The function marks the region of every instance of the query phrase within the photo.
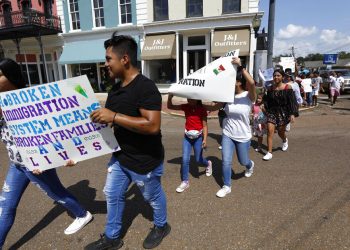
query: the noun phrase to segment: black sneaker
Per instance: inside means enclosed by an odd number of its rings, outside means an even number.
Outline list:
[[[120,249],[123,245],[123,241],[120,239],[109,239],[105,234],[101,234],[103,235],[100,235],[100,239],[96,241],[91,243],[84,247],[85,250],[113,250]]]
[[[162,242],[163,238],[167,236],[170,233],[171,229],[170,225],[167,222],[163,227],[159,227],[155,226],[151,229],[151,231],[148,235],[144,241],[143,246],[146,249],[151,249],[156,247]]]

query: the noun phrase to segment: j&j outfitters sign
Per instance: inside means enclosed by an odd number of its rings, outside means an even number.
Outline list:
[[[81,76],[62,81],[14,91],[0,93],[0,104],[2,111],[16,145],[24,161],[25,166],[31,170],[36,169],[44,170],[64,165],[68,159],[79,161],[95,157],[113,152],[119,149],[119,147],[111,129],[107,125],[93,123],[90,118],[90,113],[100,107],[89,82],[86,76]]]
[[[246,30],[236,30],[216,31],[214,32],[214,36],[211,49],[212,49],[212,56],[215,57],[219,57],[225,55],[225,52],[239,49],[241,57],[242,56],[244,56],[249,55],[250,41],[250,33],[248,29]]]

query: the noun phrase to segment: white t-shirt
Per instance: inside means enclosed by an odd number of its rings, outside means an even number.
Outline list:
[[[344,78],[341,76],[336,79],[337,85],[338,86],[340,86],[338,88],[340,89],[344,82]]]
[[[248,91],[245,91],[235,96],[234,103],[227,103],[225,107],[225,111],[227,115],[223,122],[223,134],[236,141],[241,142],[246,142],[250,140],[252,136],[250,125],[250,120],[249,118],[253,103],[249,98]]]
[[[337,78],[333,77],[335,76],[330,76],[330,80],[331,88],[340,89],[340,83]]]

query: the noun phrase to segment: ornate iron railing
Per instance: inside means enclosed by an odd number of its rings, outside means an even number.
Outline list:
[[[16,27],[30,25],[35,25],[43,27],[48,28],[54,29],[58,31],[61,31],[61,21],[59,17],[55,16],[52,15],[48,16],[41,12],[34,10],[27,10],[25,11],[16,11],[6,14],[1,14],[0,17],[0,29]]]

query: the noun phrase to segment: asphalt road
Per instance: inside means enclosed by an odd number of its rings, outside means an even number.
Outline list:
[[[214,172],[212,177],[205,177],[204,167],[199,167],[192,161],[190,172],[190,188],[180,195],[174,191],[180,182],[181,145],[184,123],[183,118],[163,114],[162,121],[163,141],[166,149],[165,170],[163,185],[167,196],[169,221],[173,229],[158,249],[328,249],[350,249],[350,97],[345,96],[332,109],[324,99],[317,108],[303,112],[288,134],[290,148],[285,152],[280,151],[281,142],[276,134],[274,141],[274,158],[267,163],[262,160],[263,155],[251,149],[251,157],[255,162],[255,172],[251,178],[244,178],[244,168],[238,165],[236,158],[233,164],[234,171],[232,193],[221,200],[214,195],[222,185],[221,172],[221,153],[218,149],[218,142],[221,132],[216,119],[209,120],[209,145],[205,155],[213,162]],[[64,168],[58,169],[62,182],[82,203],[94,216],[94,221],[77,233],[69,236],[64,235],[63,231],[73,220],[59,205],[54,203],[34,185],[30,185],[24,194],[18,209],[15,223],[10,232],[5,243],[4,249],[82,249],[85,245],[98,238],[104,229],[106,212],[105,199],[102,189],[105,181],[108,155],[80,163],[72,169]],[[152,210],[143,200],[136,187],[132,185],[128,192],[123,232],[125,245],[122,249],[142,249],[142,243],[152,225]],[[0,182],[3,183],[7,168],[7,158],[4,146],[0,146]]]

